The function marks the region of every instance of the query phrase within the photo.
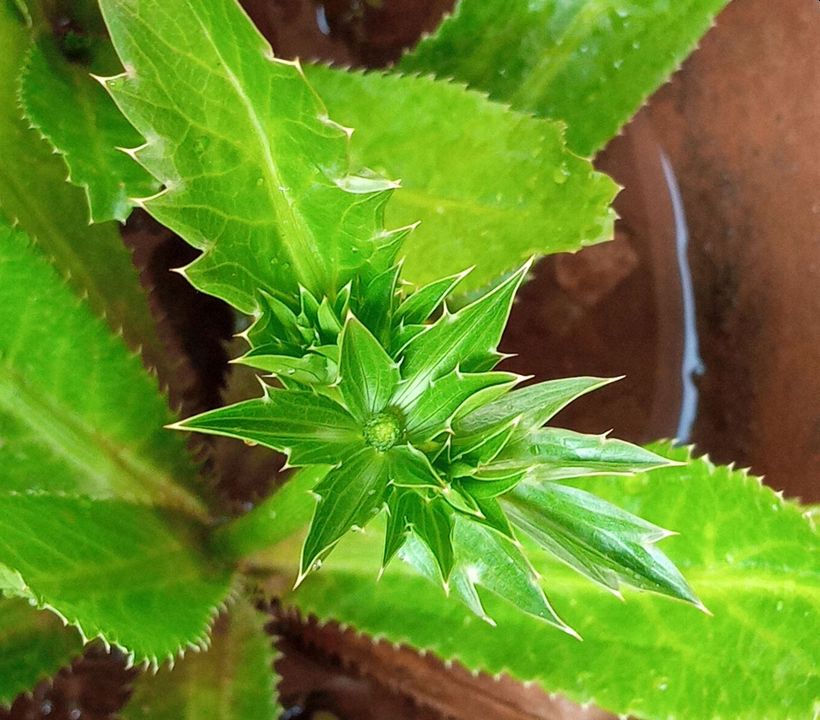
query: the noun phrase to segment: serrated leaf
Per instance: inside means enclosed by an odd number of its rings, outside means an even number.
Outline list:
[[[429,77],[343,71],[321,66],[306,66],[306,75],[327,105],[331,117],[355,129],[351,139],[353,162],[401,180],[402,186],[385,209],[390,226],[422,222],[403,247],[405,278],[421,284],[476,265],[463,282],[459,290],[478,290],[533,256],[573,250],[611,238],[615,213],[609,206],[617,190],[615,183],[565,148],[562,125],[515,112],[459,85]]]
[[[654,591],[699,605],[699,601],[681,574],[661,551],[653,544],[672,533],[639,518],[587,492],[555,483],[523,482],[502,499],[501,503],[513,524],[531,537],[537,544],[589,578],[617,592],[620,582],[642,589]]]
[[[456,369],[433,382],[408,413],[406,424],[406,430],[409,441],[417,445],[421,445],[443,431],[449,431],[450,421],[464,404],[473,396],[482,390],[500,385],[506,385],[518,381],[518,376],[504,372],[463,373]]]
[[[4,598],[0,592],[0,708],[10,703],[19,693],[33,689],[38,681],[54,674],[81,652],[82,645],[79,634],[72,628],[66,628],[54,614],[36,610],[26,600],[19,598]]]
[[[375,414],[384,411],[393,394],[400,379],[398,364],[389,356],[374,336],[358,319],[351,315],[347,319],[340,341],[340,370],[339,389],[351,414],[363,423]]]
[[[612,137],[647,98],[685,58],[728,0],[692,0],[688,2],[670,2],[666,0],[493,0],[460,0],[455,10],[433,36],[427,38],[398,65],[406,72],[429,71],[441,77],[454,78],[489,93],[491,98],[510,103],[513,107],[567,123],[567,142],[574,151],[586,156],[592,155]]]
[[[421,489],[425,488],[436,489],[443,488],[444,482],[423,453],[412,445],[394,447],[389,453],[390,465],[390,483],[397,487]]]
[[[273,668],[275,656],[271,638],[264,630],[265,617],[241,599],[230,606],[229,610],[216,622],[208,650],[189,653],[172,668],[163,668],[156,674],[143,674],[134,682],[133,693],[127,705],[118,715],[125,720],[192,720],[203,718],[214,720],[277,720],[281,711],[277,697],[277,677]]]
[[[455,435],[453,442],[455,456],[469,452],[498,434],[500,430],[514,422],[518,423],[519,431],[523,434],[546,423],[563,408],[581,396],[612,382],[612,380],[592,377],[577,377],[546,381],[515,390],[456,419],[453,424]]]
[[[100,497],[119,497],[144,503],[177,507],[198,515],[203,512],[203,503],[192,492],[198,482],[183,442],[161,428],[173,418],[154,380],[143,369],[140,362],[83,303],[79,302],[51,265],[43,259],[24,234],[0,223],[0,422],[2,426],[0,491],[78,493]]]
[[[334,564],[313,577],[288,599],[304,612],[354,625],[360,631],[434,652],[444,659],[455,659],[471,670],[506,673],[582,702],[593,702],[616,713],[651,719],[685,718],[756,720],[811,717],[820,686],[817,670],[820,651],[815,630],[820,586],[817,533],[799,505],[783,501],[747,473],[713,465],[703,458],[681,467],[664,468],[630,477],[585,478],[584,488],[658,525],[681,533],[664,541],[664,550],[683,571],[714,617],[653,594],[628,592],[624,603],[538,551],[527,553],[548,584],[551,600],[584,639],[583,644],[561,636],[503,603],[484,600],[499,626],[495,630],[441,596],[439,591],[394,562],[376,586],[365,581],[380,553],[370,538],[350,536],[337,548]],[[687,452],[656,445],[652,450],[676,460],[687,461]]]
[[[0,497],[0,562],[16,570],[25,581],[28,594],[39,606],[53,611],[80,630],[85,640],[99,636],[133,654],[136,661],[158,662],[172,657],[190,643],[203,643],[216,608],[229,593],[231,570],[209,559],[201,545],[205,527],[179,514],[120,501],[49,495],[22,495],[2,493]]]
[[[403,351],[401,370],[403,381],[395,399],[396,404],[406,408],[411,407],[432,382],[458,367],[465,372],[476,372],[485,371],[493,367],[499,359],[496,350],[508,318],[514,296],[530,266],[526,265],[483,296],[453,314],[448,313],[411,340]]]
[[[351,174],[348,159],[348,136],[345,129],[329,120],[324,106],[304,78],[298,64],[274,58],[271,49],[235,1],[226,0],[192,3],[182,0],[103,0],[100,5],[114,45],[128,72],[105,81],[116,103],[147,141],[133,155],[165,188],[164,192],[143,202],[145,209],[204,253],[184,271],[196,288],[222,298],[243,312],[255,311],[260,287],[286,300],[296,295],[299,282],[318,297],[333,296],[389,235],[382,230],[382,208],[395,184],[376,176]]]
[[[367,284],[357,311],[357,315],[362,322],[381,343],[385,344],[389,341],[399,275],[401,271],[401,265],[396,264],[376,276]]]
[[[105,37],[101,19],[92,18],[98,22],[83,27],[84,43],[82,57],[72,60],[63,55],[47,19],[47,30],[39,34],[29,53],[21,79],[20,101],[27,119],[64,158],[69,170],[69,181],[85,190],[90,210],[91,221],[97,223],[112,220],[125,221],[133,206],[133,198],[145,197],[157,191],[159,185],[145,170],[118,148],[130,148],[140,144],[140,136],[122,115],[104,89],[90,76],[110,74],[117,71],[118,63],[112,47]]]
[[[365,447],[328,472],[316,486],[314,492],[320,498],[303,547],[300,568],[300,580],[308,573],[316,561],[326,556],[338,541],[354,527],[363,528],[382,507],[388,480],[388,461],[385,455],[372,448]]]
[[[163,356],[136,270],[113,222],[89,227],[86,201],[81,190],[65,182],[67,170],[65,164],[23,119],[18,102],[18,78],[31,42],[31,30],[12,2],[1,2],[0,7],[0,117],[0,213],[32,236],[78,294],[86,296],[91,307],[98,315],[104,315],[111,327],[122,332],[131,347],[143,346],[154,363]]]
[[[648,470],[669,465],[670,461],[645,448],[604,435],[592,435],[556,428],[541,428],[506,446],[490,467],[500,471],[504,469],[527,468],[529,478],[544,482],[595,475],[626,474]]]
[[[341,405],[326,397],[307,391],[265,387],[265,397],[234,404],[188,418],[171,426],[177,429],[236,438],[259,444],[287,454],[293,465],[335,464],[351,454],[362,442],[361,428]]]

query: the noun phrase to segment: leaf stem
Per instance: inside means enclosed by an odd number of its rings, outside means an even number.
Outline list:
[[[311,519],[315,506],[315,501],[310,492],[327,471],[329,466],[311,466],[296,473],[279,489],[248,513],[230,521],[215,530],[211,540],[213,549],[222,556],[234,562],[245,559],[280,542],[307,524]]]

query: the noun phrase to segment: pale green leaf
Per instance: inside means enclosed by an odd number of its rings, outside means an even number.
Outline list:
[[[591,701],[617,713],[652,719],[684,718],[754,720],[782,720],[811,717],[819,689],[820,643],[816,631],[820,598],[817,531],[799,506],[782,500],[752,476],[699,459],[683,467],[664,468],[637,475],[584,479],[584,488],[660,526],[680,532],[662,545],[714,616],[654,594],[627,591],[624,603],[562,564],[534,550],[527,553],[543,577],[553,603],[585,640],[581,644],[498,602],[485,601],[499,628],[492,628],[440,595],[440,591],[394,562],[377,585],[366,581],[381,551],[371,537],[350,536],[336,550],[333,564],[309,579],[289,600],[304,612],[354,625],[358,630],[422,648],[476,670],[507,673],[583,702]],[[687,460],[687,452],[658,446],[652,449],[675,460]]]
[[[501,503],[513,525],[531,537],[539,546],[552,553],[581,573],[617,593],[621,582],[631,586],[664,594],[699,605],[699,601],[678,570],[654,544],[672,533],[645,521],[585,491],[550,482],[523,482],[502,498]]]
[[[347,319],[340,341],[339,389],[351,414],[362,422],[367,421],[371,416],[384,410],[391,398],[400,379],[399,366],[386,352],[372,334],[361,322],[351,315]]]
[[[104,89],[89,74],[106,75],[117,71],[119,65],[100,21],[84,28],[86,43],[82,57],[73,60],[66,58],[52,34],[50,24],[31,47],[21,79],[20,99],[27,119],[65,159],[69,169],[69,181],[85,190],[92,223],[113,220],[124,221],[130,213],[134,199],[155,193],[159,186],[145,170],[118,148],[132,148],[140,143],[140,136],[122,115]]]
[[[565,148],[561,124],[518,113],[460,85],[424,77],[343,71],[321,66],[306,66],[305,73],[328,107],[330,117],[355,129],[350,142],[354,162],[401,181],[401,189],[396,192],[385,210],[389,226],[421,222],[403,246],[405,279],[422,284],[475,265],[459,290],[478,290],[532,256],[573,250],[611,238],[615,213],[609,206],[618,188],[611,180]]]
[[[23,234],[0,223],[0,422],[2,438],[0,445],[0,492],[50,491],[108,497],[115,496],[143,503],[177,507],[196,514],[203,511],[202,503],[192,492],[198,481],[182,440],[161,428],[173,418],[155,380],[144,371],[140,362],[83,303],[76,298],[51,266]]]
[[[401,407],[410,408],[434,380],[450,372],[457,367],[466,372],[475,372],[488,370],[495,365],[500,357],[496,351],[512,306],[513,298],[529,267],[524,267],[472,303],[453,314],[447,313],[415,337],[405,348],[402,354],[401,372],[403,380],[394,401]]]
[[[18,79],[31,43],[31,31],[13,3],[5,0],[0,5],[0,157],[0,215],[18,223],[43,249],[77,293],[87,296],[91,308],[98,314],[103,314],[113,329],[121,328],[126,339],[133,348],[142,345],[155,363],[163,354],[129,253],[123,245],[116,224],[110,223],[89,227],[87,205],[83,192],[65,181],[67,170],[65,164],[24,120],[18,102]]]
[[[404,299],[395,312],[394,322],[398,325],[418,325],[424,323],[440,306],[466,275],[467,270],[456,274],[433,281],[417,290]]]
[[[454,420],[453,427],[455,434],[453,444],[457,454],[471,451],[498,434],[500,430],[517,421],[521,432],[525,433],[546,423],[563,408],[581,396],[611,382],[613,380],[590,377],[573,377],[546,381],[512,391]]]
[[[267,387],[264,397],[234,404],[188,418],[172,426],[177,429],[236,438],[263,445],[287,454],[293,465],[335,464],[352,452],[352,448],[360,446],[362,442],[362,429],[341,405],[328,398],[307,391],[278,389]]]
[[[439,489],[443,487],[444,482],[433,467],[426,455],[412,445],[392,448],[389,453],[390,463],[390,483],[397,487],[412,488],[418,489],[425,488]]]
[[[645,100],[677,68],[728,0],[460,0],[452,16],[446,19],[435,35],[426,39],[398,65],[406,72],[428,71],[444,78],[454,78],[489,93],[491,98],[509,103],[516,109],[567,122],[567,140],[571,148],[582,155],[592,155],[614,136]]]
[[[264,632],[265,617],[244,601],[237,601],[216,621],[208,649],[200,652],[190,652],[172,668],[163,668],[156,674],[145,673],[134,682],[132,695],[127,705],[118,715],[126,720],[277,720],[281,711],[277,698],[276,684],[277,680],[273,667],[275,657],[271,637]]]
[[[269,46],[234,0],[212,0],[193,3],[183,0],[101,0],[102,11],[114,45],[127,71],[105,82],[120,109],[146,139],[133,155],[166,189],[143,203],[150,213],[204,253],[184,273],[197,288],[220,297],[246,313],[256,310],[260,288],[285,298],[295,296],[299,282],[318,297],[333,296],[379,246],[390,241],[380,218],[392,183],[378,177],[351,174],[348,161],[348,135],[333,121],[295,63],[274,58]]]
[[[353,528],[363,528],[382,508],[388,480],[388,463],[385,455],[370,447],[365,447],[328,472],[316,486],[314,492],[320,498],[303,547],[300,569],[300,579],[308,573],[318,559],[324,558],[339,540]]]
[[[38,681],[54,674],[81,652],[82,645],[79,634],[72,628],[66,628],[54,614],[34,609],[26,600],[19,598],[4,598],[0,591],[0,707],[10,703],[20,693],[32,689]]]
[[[136,661],[158,662],[172,657],[189,644],[204,644],[215,609],[228,595],[232,572],[208,558],[201,546],[204,527],[180,514],[121,501],[39,494],[24,495],[1,493],[0,498],[0,562],[17,571],[26,583],[28,596],[40,607],[50,609],[79,629],[86,641],[99,636],[131,653]]]
[[[543,428],[532,432],[504,448],[490,467],[496,470],[526,468],[530,478],[541,481],[554,481],[593,475],[616,474],[629,474],[669,465],[670,461],[645,448],[604,435],[592,435],[556,428]]]

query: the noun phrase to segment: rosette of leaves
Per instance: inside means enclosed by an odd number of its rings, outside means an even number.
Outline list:
[[[333,297],[319,300],[303,288],[293,308],[271,295],[263,295],[259,317],[244,336],[253,347],[238,361],[271,373],[263,382],[264,396],[195,416],[173,427],[238,438],[286,453],[290,467],[319,466],[313,491],[318,500],[303,546],[297,583],[320,565],[347,531],[364,528],[380,511],[387,510],[382,571],[397,554],[491,623],[475,586],[481,585],[527,612],[572,633],[551,606],[516,534],[524,534],[594,581],[617,593],[620,582],[699,604],[682,575],[653,544],[670,533],[580,490],[560,485],[555,481],[605,473],[629,473],[670,464],[657,454],[622,441],[543,427],[560,409],[579,396],[610,381],[587,377],[562,379],[518,387],[527,378],[494,369],[503,357],[497,349],[517,290],[530,266],[526,265],[456,313],[445,302],[463,275],[449,277],[405,294],[398,285],[398,264],[364,282],[359,277]]]

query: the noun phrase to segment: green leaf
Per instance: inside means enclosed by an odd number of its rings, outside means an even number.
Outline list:
[[[136,502],[180,508],[195,514],[203,514],[203,504],[192,492],[199,482],[182,440],[161,428],[173,418],[155,380],[144,371],[138,357],[130,354],[120,340],[78,300],[23,233],[0,224],[0,424],[4,441],[0,443],[0,492],[44,491],[130,499]]]
[[[132,654],[136,662],[149,661],[155,663],[173,656],[190,644],[204,644],[213,615],[230,590],[231,571],[207,558],[200,544],[205,528],[180,514],[119,501],[39,494],[20,495],[0,493],[0,562],[17,571],[26,583],[28,596],[41,608],[48,608],[79,629],[85,641],[99,636]]]
[[[612,238],[615,213],[609,206],[618,188],[611,180],[565,148],[562,124],[518,113],[460,85],[424,77],[344,71],[320,66],[307,66],[304,71],[328,107],[330,117],[355,129],[350,141],[354,164],[372,168],[383,175],[401,179],[401,187],[385,209],[389,226],[421,222],[404,245],[406,279],[422,284],[475,265],[460,290],[478,290],[533,256],[573,250]]]
[[[119,108],[147,140],[132,154],[166,189],[142,204],[151,214],[204,253],[184,271],[198,289],[222,298],[247,314],[258,308],[258,290],[264,289],[286,299],[296,296],[299,282],[318,297],[333,296],[378,247],[389,242],[391,236],[382,229],[382,209],[394,184],[380,177],[350,174],[347,131],[332,121],[296,63],[275,59],[269,46],[234,0],[193,3],[183,0],[101,0],[102,11],[114,45],[127,71],[105,82]]]
[[[104,89],[89,74],[104,75],[117,71],[118,65],[113,49],[105,36],[101,19],[92,16],[83,28],[83,49],[81,58],[67,58],[52,33],[50,21],[45,21],[46,27],[31,47],[21,79],[20,99],[26,118],[64,158],[69,170],[69,181],[85,190],[92,222],[127,219],[134,203],[132,199],[153,195],[159,186],[145,170],[118,148],[131,148],[141,143],[140,136],[122,115]]]
[[[527,468],[529,478],[540,481],[552,481],[594,475],[628,474],[670,465],[670,461],[645,448],[603,435],[591,435],[555,428],[542,428],[505,447],[492,464],[491,468]]]
[[[437,569],[436,581],[443,582],[446,589],[454,565],[453,532],[453,515],[444,501],[439,497],[423,497],[419,493],[398,487],[391,496],[389,504],[389,518],[385,534],[385,546],[382,568],[386,567],[390,560],[406,541],[411,532],[428,548]]]
[[[527,553],[547,583],[551,600],[585,639],[582,643],[561,636],[504,603],[485,600],[499,628],[491,628],[399,564],[391,565],[377,585],[366,581],[381,552],[370,537],[350,536],[336,549],[333,563],[303,584],[287,601],[322,620],[335,619],[367,633],[434,652],[443,658],[457,660],[469,669],[508,674],[579,701],[595,703],[616,713],[652,719],[682,718],[768,720],[811,717],[820,689],[817,670],[820,650],[815,621],[820,593],[817,531],[798,505],[784,501],[749,474],[697,459],[682,467],[664,468],[630,477],[585,478],[584,488],[656,524],[681,533],[664,541],[665,552],[681,568],[714,617],[654,594],[626,591],[626,603],[579,577],[575,571],[535,550]],[[687,461],[687,451],[656,445],[652,450],[678,461]]]
[[[415,337],[404,349],[401,368],[403,382],[394,400],[401,407],[410,408],[421,394],[426,391],[432,382],[458,367],[465,372],[477,372],[487,370],[494,366],[500,357],[496,350],[508,318],[515,293],[529,268],[529,263],[496,287],[454,314],[446,313],[437,321]]]
[[[419,325],[423,323],[436,311],[469,271],[464,271],[432,282],[420,288],[405,298],[396,310],[394,321],[398,326],[413,325]]]
[[[665,594],[700,606],[700,602],[675,566],[653,544],[673,533],[645,521],[585,491],[549,482],[541,483],[526,482],[520,484],[502,499],[501,503],[513,524],[534,539],[537,544],[589,578],[618,594],[620,582],[639,588]]]
[[[440,77],[453,78],[488,92],[491,98],[509,103],[516,109],[567,122],[567,144],[583,156],[592,155],[614,136],[646,99],[679,66],[728,0],[689,0],[681,3],[664,0],[462,0],[434,36],[427,38],[398,65],[405,72],[429,71]]]
[[[306,391],[265,387],[265,397],[241,402],[197,415],[174,424],[172,428],[241,439],[251,443],[256,443],[287,454],[292,465],[336,464],[362,444],[361,428],[341,405],[328,398]]]
[[[520,550],[510,540],[479,524],[456,516],[453,537],[456,548],[456,558],[449,584],[451,591],[478,617],[490,625],[496,625],[495,621],[485,609],[483,601],[476,590],[478,585],[510,602],[518,611],[553,625],[571,635],[576,635],[555,613],[538,582],[538,577]],[[403,559],[429,579],[437,583],[437,575],[430,570],[430,553],[421,545],[410,540],[400,552]]]
[[[303,547],[298,584],[311,569],[318,559],[323,559],[345,534],[354,527],[363,528],[382,507],[388,480],[388,463],[385,455],[372,448],[366,447],[344,461],[325,475],[313,491],[320,498]]]
[[[523,435],[547,422],[562,409],[581,396],[606,385],[613,380],[591,377],[577,377],[546,381],[515,390],[454,420],[453,427],[455,434],[453,444],[456,456],[472,451],[507,427],[517,422],[519,431]]]
[[[391,448],[389,455],[390,461],[390,481],[393,486],[419,489],[423,488],[438,489],[443,488],[444,482],[432,466],[426,455],[412,445]]]
[[[340,372],[339,389],[351,414],[361,422],[365,422],[375,414],[383,411],[390,400],[400,379],[399,366],[385,351],[373,335],[361,322],[351,315],[346,321],[340,342]]]
[[[11,703],[19,693],[30,690],[41,680],[54,674],[82,651],[80,637],[74,629],[64,627],[54,614],[36,610],[26,600],[19,598],[4,598],[0,592],[0,707]]]
[[[280,716],[273,663],[275,658],[271,638],[263,629],[265,618],[244,601],[238,601],[216,622],[208,650],[188,654],[172,668],[163,668],[156,674],[144,674],[135,681],[133,693],[128,704],[118,715],[125,720],[196,720],[203,717],[212,720],[274,720]]]
[[[508,385],[518,381],[519,376],[504,372],[463,373],[458,368],[438,379],[434,380],[408,413],[406,429],[408,439],[417,445],[421,445],[443,431],[449,431],[452,418],[467,401],[482,390],[502,385]]]
[[[38,243],[78,294],[86,296],[91,307],[98,315],[104,315],[111,327],[122,332],[131,347],[143,346],[153,362],[162,357],[162,352],[136,271],[113,222],[89,227],[85,200],[82,190],[65,183],[66,165],[23,119],[18,102],[18,78],[31,44],[29,28],[12,1],[4,0],[0,6],[0,111],[0,214],[21,227]]]
[[[252,350],[233,362],[266,371],[286,382],[293,381],[305,385],[330,385],[336,379],[337,367],[326,357],[312,352],[299,358],[286,355],[269,354],[269,346],[263,346]]]

